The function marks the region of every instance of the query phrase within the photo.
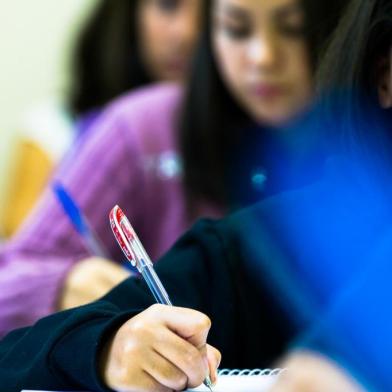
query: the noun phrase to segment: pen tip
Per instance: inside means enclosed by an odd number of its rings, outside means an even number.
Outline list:
[[[213,386],[213,385],[209,376],[207,376],[204,381],[204,385],[206,385],[211,392],[213,392],[212,388]]]

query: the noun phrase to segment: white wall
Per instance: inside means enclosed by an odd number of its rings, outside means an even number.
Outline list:
[[[46,99],[54,94],[61,94],[67,89],[69,56],[74,37],[78,30],[79,25],[83,21],[90,9],[99,0],[0,0],[0,207],[3,201],[3,190],[7,180],[7,170],[10,162],[16,125],[25,111],[33,104]]]

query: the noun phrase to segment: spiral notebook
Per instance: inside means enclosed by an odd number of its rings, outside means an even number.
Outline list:
[[[232,370],[224,369],[218,370],[218,382],[213,388],[213,392],[267,392],[272,385],[276,382],[277,377],[282,373],[283,369],[254,369],[252,370],[248,369],[240,370],[236,369]],[[189,392],[209,392],[208,388],[203,385],[197,388],[186,390]],[[23,390],[20,392],[51,392],[49,391],[39,391]]]

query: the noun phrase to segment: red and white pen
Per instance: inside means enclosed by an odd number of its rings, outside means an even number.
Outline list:
[[[122,211],[117,205],[111,211],[109,216],[110,220],[110,224],[115,237],[123,252],[132,265],[137,268],[143,277],[158,303],[169,305],[172,305],[168,295],[155,271],[154,271],[152,262],[136,234],[129,221]]]
[[[111,211],[109,215],[111,228],[117,241],[126,257],[132,264],[140,272],[158,303],[172,306],[172,304],[167,293],[160,280],[153,268],[153,264],[135,232],[127,218],[119,206],[115,206]],[[203,382],[212,392],[212,383],[208,374]]]

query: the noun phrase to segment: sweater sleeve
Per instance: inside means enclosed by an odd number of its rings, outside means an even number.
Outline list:
[[[106,336],[133,315],[146,308],[154,302],[153,298],[144,282],[136,278],[129,278],[101,300],[89,305],[52,315],[38,321],[33,327],[17,330],[6,336],[0,344],[0,383],[4,389],[10,392],[19,392],[22,388],[59,390],[69,388],[108,391],[99,379],[97,360],[99,351]],[[222,245],[210,227],[210,223],[201,223],[178,243],[158,264],[157,271],[168,291],[174,304],[191,306],[204,311],[211,316],[220,312],[215,340],[222,341],[227,340],[233,333],[229,320],[235,320],[234,313],[235,300],[232,296],[231,276],[227,267],[222,269],[224,257]],[[212,262],[217,256],[221,263]],[[223,301],[228,306],[222,307]]]
[[[274,347],[277,356],[275,336],[265,339],[267,325],[273,331],[273,322],[269,314],[255,294],[256,288],[251,286],[248,280],[238,279],[242,273],[240,266],[236,264],[231,248],[224,233],[218,225],[210,221],[201,221],[177,243],[157,264],[156,270],[175,305],[191,307],[207,314],[212,319],[212,327],[208,339],[209,343],[221,350],[223,356],[222,367],[244,367],[265,366],[270,358],[269,346]],[[83,389],[99,391],[108,391],[100,380],[97,363],[100,350],[108,335],[112,333],[126,320],[155,302],[144,282],[134,277],[126,280],[99,301],[85,306],[46,317],[32,327],[16,331],[8,335],[0,344],[0,385],[9,392],[19,392],[21,388],[62,389]],[[257,301],[258,307],[254,306],[252,299]]]
[[[37,389],[54,390],[69,389],[80,390],[85,388],[96,391],[108,391],[109,389],[103,384],[97,371],[98,367],[97,362],[101,340],[132,316],[132,312],[120,312],[115,305],[102,301],[49,316],[40,320],[32,327],[28,327],[16,330],[7,335],[0,343],[0,380],[3,389],[12,392],[19,392],[23,389]]]
[[[0,306],[1,310],[0,321],[0,336],[14,328],[25,326],[54,311],[66,274],[75,263],[89,255],[82,242],[62,210],[49,185],[36,207],[19,232],[0,252]],[[112,206],[129,198],[136,198],[136,190],[140,191],[143,180],[140,164],[140,152],[130,125],[114,108],[103,115],[95,127],[83,138],[67,156],[56,174],[54,180],[60,181],[75,199],[113,258],[119,257],[119,250],[113,239],[108,222],[108,214]],[[136,209],[132,214],[137,215]]]

